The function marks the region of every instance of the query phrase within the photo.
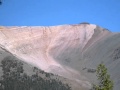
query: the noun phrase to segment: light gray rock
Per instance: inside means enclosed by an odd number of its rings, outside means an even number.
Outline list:
[[[0,47],[6,50],[11,53],[18,58],[47,72],[50,72],[76,81],[80,83],[80,85],[84,87],[89,88],[91,87],[91,83],[96,83],[97,81],[96,77],[95,70],[98,64],[102,62],[104,62],[108,69],[112,79],[115,83],[114,90],[119,90],[120,86],[120,57],[119,52],[120,54],[120,34],[118,33],[113,33],[107,30],[96,25],[83,23],[82,24],[70,25],[53,26],[45,27],[39,26],[29,27],[25,26],[21,27],[0,27]]]

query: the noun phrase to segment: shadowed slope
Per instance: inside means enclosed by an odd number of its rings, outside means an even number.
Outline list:
[[[120,74],[119,74],[117,70],[113,72],[113,70],[117,68],[116,63],[117,65],[119,61],[115,58],[119,59],[118,52],[119,54],[119,46],[120,48],[119,41],[119,34],[114,34],[98,26],[90,24],[79,24],[75,25],[65,25],[61,26],[41,27],[1,27],[0,30],[0,43],[1,47],[7,50],[19,58],[20,58],[26,62],[36,66],[43,70],[47,72],[51,72],[68,78],[78,81],[82,86],[90,88],[90,84],[88,81],[96,82],[95,75],[94,73],[91,73],[91,71],[95,71],[96,66],[102,61],[104,61],[107,66],[108,67],[111,74],[114,81],[118,83],[116,84],[115,85],[115,90],[118,90],[119,85],[118,82],[120,82],[115,78],[113,78],[115,76],[118,74],[118,79]],[[112,67],[109,66],[112,65]],[[112,64],[109,63],[111,62]]]

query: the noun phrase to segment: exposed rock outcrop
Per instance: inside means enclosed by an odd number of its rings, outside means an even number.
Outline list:
[[[81,86],[89,88],[91,87],[90,82],[94,83],[96,82],[95,73],[89,73],[88,70],[91,71],[95,70],[96,66],[103,61],[106,65],[107,66],[113,80],[114,80],[115,84],[115,90],[119,90],[120,82],[119,78],[120,74],[119,70],[120,66],[119,67],[120,60],[114,60],[115,58],[119,59],[119,52],[117,48],[119,48],[120,46],[120,34],[118,33],[113,33],[107,30],[96,25],[83,23],[82,24],[70,25],[53,26],[45,27],[39,26],[29,27],[25,26],[21,27],[0,27],[0,46],[5,49],[7,50],[15,56],[28,63],[38,67],[39,68],[47,72],[49,72],[60,75],[64,77],[78,81],[81,85]]]

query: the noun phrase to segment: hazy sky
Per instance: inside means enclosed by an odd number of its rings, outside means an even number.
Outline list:
[[[94,24],[96,24],[103,27],[115,32],[120,32],[120,0],[2,0],[4,4],[0,5],[0,25],[7,26],[49,26],[53,25],[70,24],[75,24],[83,22],[88,22]]]

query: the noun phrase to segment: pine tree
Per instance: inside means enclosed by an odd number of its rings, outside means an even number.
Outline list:
[[[108,73],[107,69],[103,63],[102,63],[98,65],[97,70],[97,76],[99,83],[98,85],[93,85],[93,90],[113,90],[113,83],[111,79],[110,80],[110,75]]]
[[[2,1],[0,0],[0,6],[2,3]]]

